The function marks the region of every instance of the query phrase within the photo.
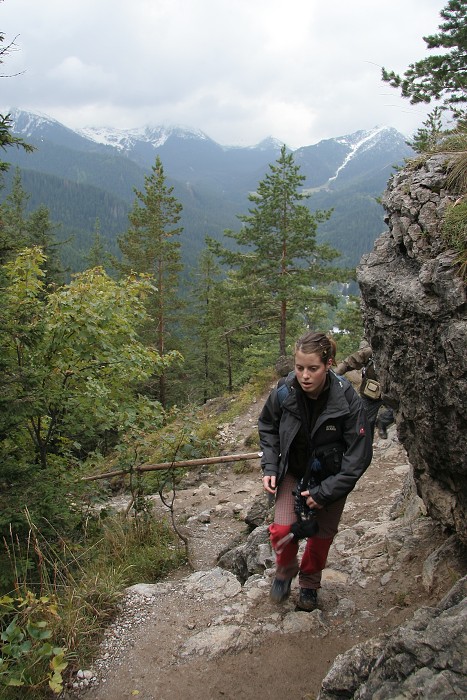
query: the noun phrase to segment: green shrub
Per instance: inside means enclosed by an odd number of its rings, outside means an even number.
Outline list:
[[[0,622],[1,626],[0,645],[0,687],[5,688],[2,697],[17,698],[24,697],[27,691],[36,693],[49,688],[58,695],[63,689],[63,680],[62,673],[68,665],[65,655],[67,650],[63,647],[53,645],[53,633],[57,618],[57,607],[55,599],[47,596],[36,597],[34,593],[28,591],[23,595],[0,597]]]

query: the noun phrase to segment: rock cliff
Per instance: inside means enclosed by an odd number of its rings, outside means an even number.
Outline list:
[[[467,542],[466,508],[467,504],[467,431],[466,408],[467,386],[467,334],[466,289],[455,263],[455,253],[445,246],[441,232],[446,210],[460,195],[447,189],[448,156],[439,153],[426,160],[415,161],[394,176],[382,200],[389,229],[378,238],[371,253],[363,257],[357,270],[357,277],[362,294],[366,333],[372,345],[385,396],[396,412],[399,439],[405,447],[414,470],[416,487],[427,508],[429,515]]]
[[[440,524],[448,538],[444,545],[424,563],[426,571],[441,552],[448,565],[445,575],[449,577],[452,548],[457,549],[458,575],[466,572],[465,546],[467,542],[466,509],[466,450],[467,342],[466,289],[455,263],[456,255],[445,246],[441,232],[447,207],[455,203],[460,193],[451,193],[447,186],[448,156],[441,154],[410,164],[393,178],[383,196],[389,230],[379,237],[371,253],[363,257],[357,270],[357,278],[361,289],[366,332],[372,346],[385,399],[395,409],[398,437],[408,454],[417,491],[432,519]],[[467,689],[465,656],[467,600],[465,575],[435,607],[421,607],[411,620],[387,635],[381,635],[355,647],[336,659],[322,684],[318,700],[336,700],[342,698],[391,700],[397,697],[442,700],[465,696]]]

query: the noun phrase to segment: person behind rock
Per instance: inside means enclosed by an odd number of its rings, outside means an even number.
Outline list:
[[[370,423],[373,438],[376,426],[380,438],[387,439],[387,428],[394,423],[394,415],[392,409],[388,406],[384,405],[384,409],[380,410],[383,405],[383,401],[380,391],[376,391],[373,395],[369,395],[365,390],[368,384],[369,379],[377,384],[377,375],[373,359],[373,354],[372,349],[368,341],[364,339],[360,344],[359,349],[337,364],[334,372],[339,375],[343,375],[349,371],[354,370],[362,370],[362,380],[359,391]]]
[[[386,440],[388,436],[387,431],[388,427],[395,423],[394,414],[392,408],[383,404],[383,407],[379,411],[376,421],[376,425],[378,432],[379,437]]]
[[[361,399],[348,380],[330,371],[335,353],[335,343],[323,333],[308,332],[295,343],[294,370],[272,390],[260,414],[258,426],[262,455],[263,487],[267,493],[275,495],[275,521],[269,526],[270,540],[276,555],[276,571],[270,594],[271,601],[278,603],[289,597],[293,577],[299,575],[299,609],[311,611],[317,606],[317,595],[330,546],[337,531],[347,496],[372,460],[372,439],[368,421]],[[299,542],[303,537],[307,540],[299,568],[297,557]]]

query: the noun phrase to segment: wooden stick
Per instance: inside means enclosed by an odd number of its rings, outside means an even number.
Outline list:
[[[134,468],[133,472],[141,472],[179,468],[192,467],[228,462],[232,462],[246,460],[257,459],[263,456],[261,452],[233,455],[227,455],[197,459],[163,463],[142,465]],[[90,476],[82,477],[81,481],[89,481],[113,477],[128,474],[131,470],[119,470]]]

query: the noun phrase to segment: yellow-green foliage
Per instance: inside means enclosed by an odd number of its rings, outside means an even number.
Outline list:
[[[467,194],[467,150],[463,150],[454,156],[448,166],[447,186],[448,185],[449,190],[462,196]],[[465,148],[467,148],[467,144],[465,144]]]
[[[0,619],[1,631],[0,640],[0,687],[5,688],[2,697],[13,698],[25,697],[26,692],[43,690],[45,685],[58,695],[63,689],[62,673],[69,664],[65,659],[66,648],[54,644],[54,629],[57,625],[58,614],[56,601],[53,597],[45,596],[38,597],[30,591],[13,596],[0,597]]]
[[[116,566],[124,570],[123,576],[126,587],[142,581],[149,583],[158,581],[171,570],[185,562],[185,555],[173,530],[167,522],[156,520],[150,516],[141,519],[124,517],[123,515],[118,515],[105,521],[103,528],[103,539],[99,546],[99,554],[94,563],[96,573],[101,570],[103,565],[105,568]]]
[[[447,246],[457,252],[456,261],[459,265],[461,278],[467,281],[467,199],[451,206],[447,209],[443,226],[442,234]]]
[[[229,394],[210,401],[201,407],[184,408],[181,412],[172,415],[171,419],[164,428],[151,436],[152,448],[146,450],[146,461],[155,463],[213,456],[218,453],[217,437],[220,425],[233,421],[237,416],[242,414],[255,398],[262,395],[276,378],[272,370],[265,370],[234,394]]]

